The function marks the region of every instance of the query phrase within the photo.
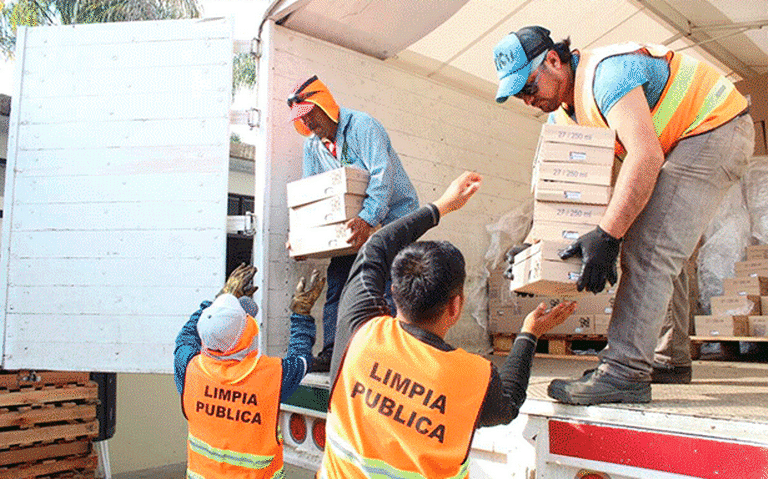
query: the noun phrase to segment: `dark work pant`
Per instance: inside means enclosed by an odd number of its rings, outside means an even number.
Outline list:
[[[325,304],[323,310],[323,348],[332,347],[335,341],[335,336],[339,302],[341,294],[356,256],[356,255],[341,256],[332,258],[326,272],[327,278],[327,291]],[[392,313],[392,317],[396,315],[396,309],[391,296],[391,279],[387,278],[384,297]]]

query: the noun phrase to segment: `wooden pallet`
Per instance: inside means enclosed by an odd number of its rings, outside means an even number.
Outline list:
[[[0,479],[21,478],[55,479],[67,477],[93,477],[97,462],[97,458],[90,440],[98,435],[98,422],[96,418],[96,408],[98,400],[98,385],[89,379],[89,373],[59,372],[0,371]]]
[[[582,348],[574,348],[574,343],[582,347],[586,345],[597,347],[598,350],[605,346],[607,340],[605,336],[599,335],[546,335],[539,339],[537,350],[537,354],[562,355],[574,355],[574,350],[578,350]],[[494,354],[506,356],[511,350],[515,337],[513,334],[493,334],[492,337]]]

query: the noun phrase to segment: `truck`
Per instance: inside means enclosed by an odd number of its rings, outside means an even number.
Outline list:
[[[463,210],[447,218],[425,238],[448,239],[461,249],[467,260],[469,290],[481,290],[486,280],[487,227],[530,196],[531,164],[543,118],[521,103],[495,104],[486,83],[445,66],[414,62],[418,55],[403,49],[456,18],[465,1],[379,2],[362,5],[355,1],[272,1],[251,40],[234,40],[231,18],[19,29],[15,82],[10,113],[0,258],[2,311],[2,367],[6,369],[59,369],[87,371],[172,373],[173,340],[181,325],[202,299],[213,296],[226,279],[227,239],[237,239],[257,269],[255,301],[261,306],[260,349],[271,355],[282,355],[288,346],[288,303],[296,280],[323,261],[290,261],[284,247],[287,235],[286,183],[301,178],[302,140],[288,120],[285,98],[298,81],[315,73],[328,85],[341,105],[368,112],[383,123],[423,203],[435,199],[458,173],[471,169],[484,175],[484,187]],[[654,387],[654,402],[644,405],[569,406],[548,400],[545,387],[553,377],[578,376],[595,359],[539,357],[535,359],[529,394],[520,416],[509,425],[478,429],[472,442],[470,475],[482,478],[765,478],[768,473],[768,368],[763,364],[696,364],[694,385]],[[315,471],[324,446],[324,422],[331,386],[326,374],[311,373],[281,410],[286,462]],[[253,199],[240,197],[237,216],[245,216],[241,202],[246,199],[249,227],[227,232],[228,190],[232,130],[252,147],[239,168],[251,171]],[[480,302],[450,332],[446,341],[499,362],[503,357],[492,355]],[[231,108],[232,52],[246,52],[254,57],[258,79],[246,108]]]

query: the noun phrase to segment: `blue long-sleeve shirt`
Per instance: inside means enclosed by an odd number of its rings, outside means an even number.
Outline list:
[[[284,402],[293,394],[308,370],[312,360],[311,350],[315,340],[316,329],[314,319],[309,316],[292,313],[289,345],[286,357],[282,359],[282,384],[280,401]],[[202,344],[197,329],[197,323],[204,309],[211,305],[211,301],[204,301],[197,310],[184,325],[177,336],[174,354],[174,362],[175,382],[179,394],[183,393],[186,370],[189,363],[202,350]]]
[[[367,197],[358,216],[372,226],[385,225],[415,210],[419,206],[417,194],[397,154],[393,148],[388,135],[381,123],[366,113],[340,107],[340,116],[336,136],[337,157],[333,156],[315,134],[307,138],[304,144],[303,176],[305,177],[346,166],[354,166],[368,171],[370,175],[369,183],[366,191]]]

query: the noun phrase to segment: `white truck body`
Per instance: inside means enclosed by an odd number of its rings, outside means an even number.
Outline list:
[[[232,38],[226,21],[213,20],[30,29],[22,29],[19,39],[17,84],[12,111],[0,260],[3,338],[2,367],[137,372],[172,372],[173,338],[201,300],[210,299],[223,284]],[[258,268],[256,301],[261,305],[262,347],[268,355],[283,355],[288,341],[287,304],[297,278],[322,262],[298,264],[289,259],[284,248],[288,225],[284,184],[301,177],[302,139],[288,122],[285,98],[297,82],[315,73],[328,84],[341,106],[366,111],[383,123],[423,203],[435,199],[458,173],[471,169],[484,175],[484,186],[466,208],[444,220],[427,238],[448,239],[460,248],[468,261],[468,288],[486,279],[482,271],[488,240],[482,230],[529,196],[530,168],[541,121],[512,103],[503,107],[472,89],[444,84],[377,58],[267,22],[261,39],[255,105],[260,120],[250,134],[256,150],[254,263]],[[592,459],[588,433],[578,436],[572,453],[561,450],[551,430],[608,433],[606,441],[661,434],[660,447],[677,439],[684,448],[704,444],[729,453],[740,451],[768,464],[767,418],[740,421],[710,417],[707,413],[675,414],[617,407],[573,407],[555,404],[534,394],[512,425],[478,430],[472,448],[472,477],[548,478],[601,477],[620,478],[683,478],[688,470],[630,466],[620,457]],[[287,461],[312,469],[318,466],[321,451],[316,442],[293,440],[288,433],[291,414],[302,416],[309,427],[324,416],[322,401],[327,401],[327,377],[310,375],[304,391],[317,396],[314,404],[285,404],[282,420]],[[468,314],[447,340],[477,354],[489,351],[486,331]],[[717,471],[696,477],[724,477]]]

